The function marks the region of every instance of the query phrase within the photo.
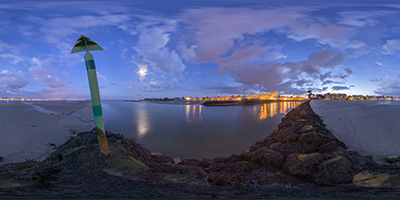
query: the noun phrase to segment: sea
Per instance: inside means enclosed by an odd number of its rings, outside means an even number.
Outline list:
[[[154,153],[158,153],[175,158],[176,157],[184,159],[199,159],[220,157],[245,152],[255,143],[271,134],[275,129],[287,112],[301,104],[301,101],[292,101],[272,102],[263,104],[236,106],[205,106],[197,104],[169,104],[140,102],[118,101],[102,101],[103,114],[106,130],[116,133],[121,133],[127,138],[132,139]]]

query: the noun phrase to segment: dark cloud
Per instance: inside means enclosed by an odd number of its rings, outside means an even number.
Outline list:
[[[330,88],[335,91],[344,90],[349,90],[350,88],[351,87],[343,86],[334,86]]]
[[[337,81],[329,80],[325,80],[322,84],[322,85],[333,84],[343,84],[345,83]]]
[[[341,79],[344,79],[352,75],[353,73],[351,69],[345,68],[347,69],[342,70],[345,72],[340,74],[337,76],[337,77]]]
[[[329,87],[324,87],[322,88],[309,88],[307,89],[313,92],[311,93],[321,93],[325,92],[328,88]]]
[[[323,81],[328,78],[332,78],[332,72],[326,72],[328,73],[321,74],[319,77],[320,80]]]
[[[331,80],[327,80],[323,82],[322,85],[324,85],[333,83],[335,82]]]
[[[368,81],[372,83],[381,82],[382,81],[382,77],[381,79],[372,79]]]
[[[343,63],[345,55],[344,53],[339,53],[332,49],[326,48],[323,49],[314,53],[309,56],[308,57],[308,63],[313,66],[325,69],[331,69]]]
[[[225,59],[230,61],[227,64],[221,60],[220,69],[221,74],[229,74],[233,77],[235,82],[247,85],[256,90],[263,91],[277,91],[283,93],[295,92],[295,94],[302,94],[308,89],[306,87],[311,83],[313,78],[310,76],[301,76],[304,75],[309,75],[314,74],[321,79],[321,76],[323,78],[332,76],[330,72],[323,74],[319,71],[329,68],[333,69],[335,66],[339,66],[343,61],[344,55],[343,53],[328,49],[323,49],[310,55],[307,60],[296,62],[285,62],[281,63],[277,62],[265,62],[258,64],[251,65],[243,64],[241,63],[247,63],[251,60],[245,62],[243,57],[237,60],[235,57],[226,57]]]

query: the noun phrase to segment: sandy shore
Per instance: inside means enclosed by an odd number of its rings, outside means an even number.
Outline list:
[[[383,162],[385,157],[390,156],[400,156],[400,118],[398,117],[400,114],[400,102],[390,101],[321,101],[313,100],[310,104],[315,113],[320,116],[324,123],[338,139],[344,142],[350,150],[354,150],[364,155],[370,155],[378,162]]]
[[[24,161],[28,159],[41,160],[45,159],[55,146],[51,144],[59,145],[63,144],[72,133],[90,129],[94,127],[94,122],[92,118],[91,102],[57,101],[29,102],[12,102],[0,101],[0,115],[1,127],[0,154],[4,159],[0,161],[0,165],[8,163],[19,162]]]

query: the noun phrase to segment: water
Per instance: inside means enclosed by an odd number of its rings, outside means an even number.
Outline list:
[[[106,129],[115,133],[121,133],[127,138],[131,138],[148,149],[153,152],[160,152],[170,157],[191,158],[198,159],[219,157],[244,152],[257,141],[266,137],[275,129],[284,115],[292,108],[300,104],[300,102],[276,102],[258,105],[236,106],[214,107],[208,107],[200,105],[177,105],[135,102],[109,101],[103,101],[103,112],[105,125]]]

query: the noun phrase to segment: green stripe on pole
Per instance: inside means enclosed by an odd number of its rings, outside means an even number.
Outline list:
[[[86,67],[87,70],[92,69],[96,69],[95,66],[94,60],[87,60],[85,61]]]
[[[93,110],[94,116],[101,116],[102,114],[102,110],[101,105],[97,105],[99,106],[92,106]]]

